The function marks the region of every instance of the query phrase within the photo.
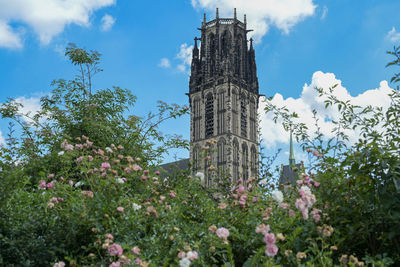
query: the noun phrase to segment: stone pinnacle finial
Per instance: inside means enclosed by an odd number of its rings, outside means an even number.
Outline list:
[[[253,48],[253,38],[250,38],[250,50],[254,49]]]
[[[204,13],[204,17],[203,20],[205,24],[206,22],[206,13]]]
[[[234,19],[236,20],[237,19],[237,15],[236,8],[234,8]]]
[[[246,14],[244,14],[244,24],[247,24],[247,21]]]
[[[220,9],[216,8],[216,19],[220,18],[219,17],[219,10]]]

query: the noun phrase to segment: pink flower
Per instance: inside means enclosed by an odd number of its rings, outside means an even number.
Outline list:
[[[48,183],[47,182],[46,187],[49,189],[53,188],[53,183]]]
[[[267,245],[270,244],[275,244],[276,238],[275,240],[275,235],[272,233],[266,233],[264,237],[264,241]]]
[[[48,179],[51,179],[49,180],[54,179],[55,175],[56,174],[50,174],[48,175]]]
[[[295,203],[295,207],[300,210],[304,210],[306,207],[306,205],[304,201],[300,198],[296,199]]]
[[[137,157],[136,156],[135,161],[140,162],[141,160],[141,158]]]
[[[41,189],[45,189],[46,187],[46,181],[44,180],[40,180],[39,183],[39,188]]]
[[[270,228],[270,226],[269,225],[261,224],[257,226],[256,229],[256,233],[260,233],[265,235],[266,234],[269,232]]]
[[[111,267],[120,267],[121,266],[119,261],[115,262],[113,262],[108,266]]]
[[[294,218],[295,216],[295,211],[291,209],[289,211],[289,216],[290,218]]]
[[[184,251],[180,251],[178,254],[178,258],[181,259],[185,258],[186,257],[186,253]]]
[[[219,228],[216,231],[217,236],[222,239],[226,239],[225,240],[228,238],[229,234],[229,230],[223,227]]]
[[[73,186],[74,182],[71,180],[69,180],[68,183],[70,186]]]
[[[186,256],[190,261],[192,261],[198,259],[198,253],[195,251],[189,251]]]
[[[307,220],[309,216],[308,213],[308,209],[303,209],[305,210],[301,210],[301,213],[303,217],[303,219]]]
[[[175,198],[176,196],[175,192],[173,191],[171,191],[169,195],[170,195],[171,198]]]
[[[78,163],[82,162],[83,158],[83,156],[79,156],[81,157],[78,157],[76,161],[78,162],[76,163]]]
[[[58,201],[57,197],[52,197],[50,200],[51,203],[58,203]]]
[[[295,182],[299,185],[303,184],[303,180],[298,180]]]
[[[110,240],[113,241],[114,239],[113,235],[109,233],[107,233],[106,235],[105,233],[105,238]]]
[[[56,263],[52,266],[55,267],[65,267],[65,263],[62,261]]]
[[[143,173],[143,175],[148,175],[150,173],[149,170],[144,170]]]
[[[244,186],[240,185],[237,190],[237,192],[239,195],[243,193],[245,189],[244,190]]]
[[[284,209],[287,209],[291,206],[289,204],[285,203],[280,203],[279,206],[280,207]]]
[[[237,179],[237,184],[239,184],[243,182],[242,178],[241,180],[240,178],[238,181]]]
[[[266,255],[272,257],[276,255],[278,251],[278,247],[274,244],[267,244],[266,251],[265,250]]]
[[[138,265],[142,263],[142,260],[140,258],[136,258],[134,262],[134,263]]]
[[[125,212],[124,211],[124,208],[120,206],[118,208],[117,206],[117,211],[121,213]]]
[[[112,167],[110,165],[108,162],[104,162],[101,164],[101,168],[107,169]]]
[[[253,197],[252,202],[252,203],[256,203],[258,200],[258,198],[257,197]]]
[[[123,254],[123,250],[121,246],[119,244],[115,243],[112,244],[108,246],[108,251],[111,256],[121,256]]]
[[[93,156],[89,155],[88,158],[88,160],[89,162],[93,161]]]
[[[139,165],[135,164],[132,166],[132,169],[137,172],[142,170],[142,169]]]
[[[159,176],[160,175],[160,171],[156,170],[158,171],[155,171],[155,175]]]
[[[133,251],[131,252],[135,255],[139,255],[140,253],[140,248],[138,246],[134,246],[131,251]]]
[[[74,148],[79,150],[83,148],[82,144],[77,144],[74,146],[76,147]]]
[[[313,218],[315,222],[319,222],[321,217],[320,216],[319,214],[315,214],[314,213]]]
[[[102,149],[98,149],[97,153],[102,156],[104,156],[104,151]]]
[[[315,187],[319,187],[320,185],[320,183],[315,181],[314,180],[314,185]]]
[[[75,147],[71,144],[66,144],[64,148],[66,151],[72,151],[74,148]]]
[[[88,190],[83,190],[85,191],[81,191],[82,195],[87,197],[92,198],[94,197],[94,193],[92,191]]]

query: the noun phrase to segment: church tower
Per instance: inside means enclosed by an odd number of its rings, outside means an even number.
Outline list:
[[[235,8],[233,18],[220,18],[217,9],[215,19],[207,22],[205,13],[200,30],[201,38],[194,38],[194,44],[191,67],[191,73],[189,85],[189,99],[191,111],[191,144],[190,155],[193,173],[202,172],[206,174],[206,185],[210,186],[217,181],[218,177],[229,175],[233,183],[242,177],[244,182],[249,178],[258,176],[258,158],[259,148],[257,140],[258,121],[257,116],[259,93],[258,79],[256,73],[255,53],[252,39],[247,40],[247,33],[251,31],[247,29],[246,14],[243,22],[238,21]],[[209,146],[211,140],[215,140],[211,154],[211,159],[202,157],[203,153]],[[215,168],[214,175],[208,175],[211,164]]]

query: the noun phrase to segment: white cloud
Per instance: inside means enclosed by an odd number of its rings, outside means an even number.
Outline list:
[[[338,85],[335,89],[334,93],[340,100],[350,100],[352,104],[364,107],[368,105],[375,106],[380,106],[385,109],[389,106],[390,102],[388,95],[392,90],[388,85],[387,81],[380,82],[379,88],[368,90],[354,97],[350,95],[346,88],[341,85],[341,81],[337,79],[333,73],[325,73],[318,71],[313,74],[311,85],[305,84],[299,98],[290,98],[285,99],[278,93],[273,97],[272,102],[276,106],[281,107],[286,106],[292,112],[296,112],[300,118],[295,121],[305,123],[309,129],[310,134],[316,130],[313,117],[312,110],[316,109],[320,127],[322,133],[328,138],[335,136],[331,131],[335,126],[331,121],[339,118],[341,114],[338,112],[336,107],[331,107],[325,109],[324,97],[320,97],[314,88],[317,87],[327,89],[336,84]],[[261,117],[261,134],[264,140],[264,143],[267,148],[271,148],[275,147],[277,143],[289,143],[289,134],[285,131],[280,123],[275,124],[273,121],[273,113],[265,114],[264,108],[267,105],[260,100],[259,109],[259,113]],[[357,131],[347,131],[351,143],[355,142],[359,136]]]
[[[257,0],[192,0],[191,2],[193,7],[198,8],[204,8],[210,11],[214,12],[217,7],[219,8],[221,17],[232,17],[233,9],[237,8],[238,17],[243,18],[243,14],[247,14],[247,18],[248,28],[253,29],[255,32],[250,32],[249,36],[253,36],[256,42],[260,42],[262,37],[267,33],[270,26],[272,25],[283,31],[284,33],[288,33],[292,27],[309,16],[313,15],[316,7],[313,2],[313,0]]]
[[[396,31],[395,27],[392,27],[392,30],[388,32],[386,37],[392,42],[398,42],[400,39],[400,33]]]
[[[327,6],[324,6],[323,9],[322,13],[320,18],[322,19],[320,20],[324,20],[325,19],[328,12],[328,10]]]
[[[22,42],[21,38],[20,33],[16,33],[8,24],[3,21],[0,21],[0,47],[2,47],[14,49],[22,48]]]
[[[19,112],[22,114],[28,114],[28,117],[25,117],[24,115],[24,119],[28,122],[32,122],[31,118],[38,112],[41,110],[40,97],[33,97],[27,98],[24,96],[14,99],[16,100],[14,101],[23,105],[23,107],[19,109]]]
[[[158,64],[159,67],[164,68],[170,68],[171,66],[171,64],[168,58],[163,58],[159,61],[161,62]]]
[[[5,144],[5,140],[2,134],[2,132],[0,129],[0,147]]]
[[[101,20],[102,23],[101,28],[102,31],[109,31],[112,27],[114,24],[116,20],[111,16],[107,14],[103,16]]]
[[[189,70],[191,65],[192,55],[193,45],[189,46],[185,43],[183,44],[181,44],[180,49],[177,55],[176,54],[176,58],[180,60],[181,62],[177,67],[179,71],[184,72],[186,72],[188,67]]]
[[[90,25],[90,17],[95,10],[114,4],[117,0],[50,0],[0,0],[0,20],[3,24],[3,29],[9,29],[5,32],[12,33],[16,31],[10,25],[10,23],[17,23],[25,25],[32,29],[39,39],[42,44],[48,44],[54,37],[62,32],[67,25],[74,24],[87,27]],[[11,43],[22,45],[21,39],[16,38],[15,33]],[[9,27],[4,28],[4,24]]]

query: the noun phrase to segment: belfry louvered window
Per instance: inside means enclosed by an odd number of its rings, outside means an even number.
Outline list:
[[[225,96],[224,91],[219,91],[217,97],[218,101],[217,122],[217,134],[221,134],[225,132]]]
[[[257,118],[256,114],[257,114],[255,102],[254,98],[251,98],[250,103],[250,138],[252,141],[256,141],[257,139],[257,135],[256,122]]]
[[[243,179],[244,181],[248,180],[248,148],[246,144],[244,143],[243,142],[242,149],[242,154],[243,152],[242,159],[242,173]]]
[[[236,184],[236,182],[239,178],[239,145],[236,139],[233,143],[233,180]]]
[[[245,95],[242,95],[241,100],[241,136],[243,137],[247,137],[247,106],[246,99]]]
[[[238,133],[238,95],[236,91],[233,91],[232,94],[232,133],[237,135]]]
[[[205,109],[205,138],[209,138],[213,136],[214,134],[214,109],[213,105],[214,105],[213,101],[213,97],[211,93],[209,94],[208,94],[206,98]]]

